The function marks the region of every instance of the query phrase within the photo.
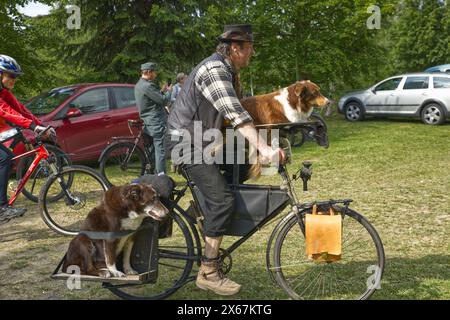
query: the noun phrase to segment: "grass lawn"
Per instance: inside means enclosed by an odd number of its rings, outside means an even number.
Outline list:
[[[353,198],[352,208],[363,214],[376,228],[384,244],[386,256],[386,267],[380,290],[373,295],[372,299],[450,299],[450,168],[450,124],[434,127],[423,125],[419,120],[386,120],[370,119],[360,123],[349,123],[337,115],[328,120],[330,149],[323,149],[312,143],[295,150],[294,160],[290,169],[291,173],[300,167],[303,160],[313,160],[313,177],[309,185],[310,191],[298,194],[302,200]],[[115,299],[114,295],[102,289],[100,284],[83,284],[82,290],[68,291],[64,282],[52,281],[49,277],[66,250],[70,239],[56,234],[49,230],[39,216],[37,206],[21,196],[16,206],[28,207],[28,213],[23,217],[0,227],[0,299]],[[273,283],[265,270],[265,250],[273,225],[259,232],[237,250],[234,256],[231,278],[243,285],[242,292],[234,299],[287,299],[285,293]],[[220,297],[197,289],[193,283],[189,283],[170,298],[177,299],[220,299]],[[276,177],[262,177],[257,183],[266,184],[278,184],[281,180]],[[301,181],[297,181],[298,191],[301,191]]]

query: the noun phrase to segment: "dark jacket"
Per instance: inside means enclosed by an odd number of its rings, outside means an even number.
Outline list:
[[[172,136],[176,137],[173,132],[182,130],[187,130],[193,139],[194,135],[194,122],[201,122],[203,132],[209,129],[221,129],[224,122],[224,115],[217,110],[210,101],[205,98],[196,85],[195,78],[200,68],[209,62],[225,63],[222,55],[216,53],[201,62],[191,73],[185,82],[176,100],[168,119],[168,130],[166,133],[166,154],[170,154],[174,146],[178,144],[178,141],[172,141]],[[201,152],[210,142],[204,140],[202,146],[195,146],[197,151]],[[235,75],[230,69],[230,75],[234,82]],[[183,158],[181,161],[187,160]],[[180,137],[179,141],[183,140]]]
[[[140,118],[144,121],[146,128],[149,132],[154,131],[159,132],[166,127],[166,113],[164,107],[168,104],[170,97],[162,95],[158,86],[152,81],[141,78],[135,86],[135,95],[136,101],[139,111]]]

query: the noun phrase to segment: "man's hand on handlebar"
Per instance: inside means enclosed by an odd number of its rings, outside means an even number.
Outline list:
[[[261,159],[260,159],[262,163],[277,163],[281,164],[281,165],[285,163],[286,157],[285,153],[281,148],[273,149],[270,146],[266,145],[258,149],[259,150]]]
[[[39,126],[38,124],[34,130],[34,132],[38,134],[42,139],[46,140],[50,138],[54,139],[55,137],[56,139],[56,132],[54,128],[52,127],[47,127]]]

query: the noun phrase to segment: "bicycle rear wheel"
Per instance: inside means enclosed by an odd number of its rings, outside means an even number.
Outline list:
[[[292,299],[334,299],[338,300],[357,299],[364,300],[369,298],[379,286],[384,269],[385,258],[383,246],[380,237],[372,225],[361,215],[355,211],[341,207],[337,207],[343,216],[342,237],[342,259],[336,262],[328,263],[319,263],[309,259],[306,255],[306,249],[304,233],[304,213],[301,222],[295,214],[284,224],[277,236],[273,256],[273,270],[277,282]],[[305,213],[310,214],[311,210]]]
[[[116,285],[105,283],[104,286],[114,294],[124,299],[137,300],[155,300],[167,298],[190,280],[189,276],[196,258],[194,252],[195,252],[194,243],[188,226],[179,213],[172,212],[171,216],[174,222],[172,228],[172,235],[169,237],[160,238],[158,244],[158,277],[155,283],[120,285]]]
[[[91,210],[98,205],[108,187],[102,176],[92,169],[84,166],[70,166],[64,168],[56,175],[51,175],[41,189],[38,202],[41,216],[46,224],[53,230],[58,233],[65,235],[75,236],[80,230],[81,224]]]
[[[35,170],[32,174],[22,190],[25,197],[34,202],[38,202],[39,193],[43,184],[52,172],[48,163],[54,162],[59,169],[71,165],[70,159],[64,151],[54,145],[46,144],[45,146],[49,153],[49,159],[46,161],[41,161]],[[16,170],[16,178],[20,181],[25,175],[35,157],[35,154],[21,158]]]
[[[110,186],[115,185],[122,185],[127,184],[131,181],[143,175],[149,168],[147,168],[147,160],[145,155],[141,148],[132,143],[126,142],[121,142],[110,145],[105,152],[100,162],[100,171]]]

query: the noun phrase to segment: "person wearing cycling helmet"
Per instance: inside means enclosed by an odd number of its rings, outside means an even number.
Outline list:
[[[41,121],[34,116],[25,106],[21,104],[11,92],[15,85],[17,77],[23,74],[21,67],[14,59],[6,55],[0,54],[0,132],[6,131],[12,127],[17,126],[32,130],[37,133],[44,131],[47,128],[42,125]],[[22,216],[26,211],[26,209],[12,207],[8,205],[7,190],[13,154],[3,143],[0,143],[0,224],[7,222],[14,218]],[[50,129],[46,136],[50,134],[55,134],[54,129]]]

